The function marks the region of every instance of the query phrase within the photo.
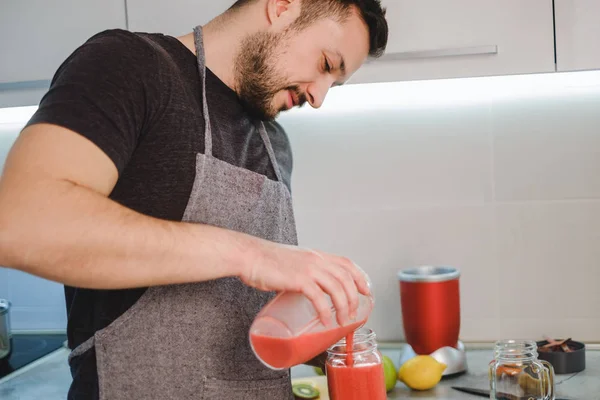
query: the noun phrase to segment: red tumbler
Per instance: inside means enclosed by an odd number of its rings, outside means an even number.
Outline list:
[[[417,354],[424,355],[430,354],[444,346],[456,347],[459,338],[460,326],[460,303],[459,282],[460,272],[456,268],[444,267],[423,266],[399,271],[398,276],[400,283],[401,309],[406,341]]]

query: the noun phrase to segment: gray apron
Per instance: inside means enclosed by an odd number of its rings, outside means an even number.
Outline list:
[[[248,334],[251,323],[260,310],[275,295],[248,287],[237,278],[226,278],[200,283],[154,287],[148,289],[137,303],[116,320],[73,351],[70,357],[76,357],[95,346],[100,400],[137,399],[285,400],[293,399],[289,370],[273,371],[262,365],[251,351]],[[183,218],[185,222],[204,223],[242,232],[275,242],[296,245],[297,239],[291,197],[281,178],[279,167],[263,124],[258,128],[277,176],[277,181],[270,180],[265,176],[227,163],[212,157],[212,135],[205,88],[206,71],[201,27],[194,29],[199,71],[202,83],[203,112],[205,121],[205,154],[196,155],[196,173],[191,195]]]

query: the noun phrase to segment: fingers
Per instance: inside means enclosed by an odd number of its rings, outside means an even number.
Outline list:
[[[359,301],[357,288],[354,280],[352,276],[346,269],[342,268],[331,268],[328,272],[338,281],[341,287],[344,291],[345,296],[347,301],[347,317],[353,321],[344,320],[348,322],[353,322],[356,317]],[[346,318],[346,315],[343,316]],[[337,310],[337,304],[336,307]]]
[[[313,260],[315,269],[309,272],[309,276],[316,280],[323,291],[331,297],[334,306],[336,310],[337,317],[339,325],[345,325],[355,320],[359,304],[359,292],[365,295],[370,295],[370,286],[367,275],[356,265],[350,260],[346,258],[317,252],[312,252],[319,257]]]
[[[328,269],[322,268],[316,268],[313,273],[314,278],[323,291],[329,295],[336,311],[337,321],[339,325],[345,325],[349,323],[349,309],[350,309],[348,296],[343,284],[333,273],[337,269],[333,268]],[[337,271],[344,272],[338,269]]]
[[[355,285],[359,292],[368,297],[371,293],[370,283],[367,275],[362,269],[348,258],[327,254],[322,254],[324,258],[333,263],[339,266],[349,273],[352,277]]]
[[[326,299],[325,294],[319,285],[315,282],[310,282],[303,285],[302,290],[303,294],[312,302],[324,326],[329,327],[332,325],[332,319],[330,307],[329,303]]]
[[[371,294],[370,282],[368,281],[368,277],[366,273],[357,265],[349,259],[344,257],[339,257],[335,256],[337,263],[343,267],[352,277],[356,286],[361,294],[368,296]]]

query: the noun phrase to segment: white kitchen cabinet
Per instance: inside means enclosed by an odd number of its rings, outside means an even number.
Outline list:
[[[387,51],[383,58],[365,65],[351,78],[350,83],[357,83],[448,78],[548,72],[555,71],[554,55],[553,8],[551,0],[382,0],[387,9],[388,22],[390,29]]]
[[[0,88],[0,106],[15,105],[36,104],[45,88],[62,62],[80,45],[93,34],[109,28],[126,28],[124,0],[0,0]]]
[[[0,65],[0,83],[29,81],[50,79],[62,61],[89,37],[96,33],[109,28],[126,28],[124,0],[51,0],[0,0],[0,51],[3,61]]]
[[[229,8],[236,0],[127,0],[127,6],[129,25],[130,30],[136,32],[157,32],[175,36],[179,36],[193,31],[195,26],[205,24],[213,18]]]
[[[556,39],[557,71],[568,71],[600,69],[600,0],[555,0]]]

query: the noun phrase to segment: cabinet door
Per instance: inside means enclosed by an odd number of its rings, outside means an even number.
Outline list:
[[[548,72],[555,71],[554,54],[553,9],[551,0],[382,0],[383,4],[387,7],[388,23],[390,27],[388,47],[383,58],[362,67],[354,76],[351,82],[356,83],[497,75]]]
[[[557,71],[572,71],[579,70],[600,69],[600,0],[555,0]]]
[[[174,36],[179,36],[193,31],[194,27],[198,25],[203,25],[230,7],[236,0],[127,0],[127,6],[129,25],[129,30],[137,32],[155,32],[162,33]]]
[[[31,89],[31,81],[49,80],[63,61],[80,45],[92,35],[108,28],[126,28],[124,0],[0,0],[0,56],[3,60],[0,64],[0,90],[7,90],[1,85],[9,83],[10,90],[18,90],[20,82],[26,82],[27,90]]]

